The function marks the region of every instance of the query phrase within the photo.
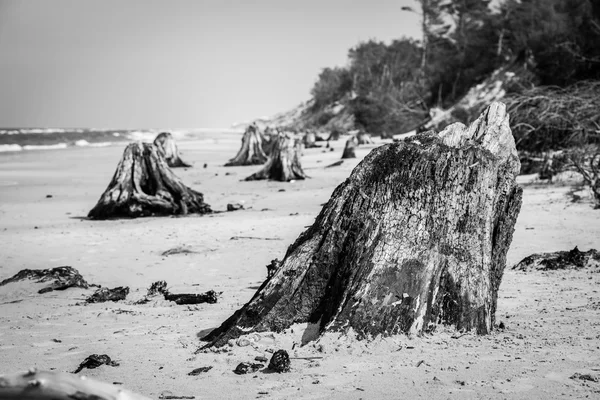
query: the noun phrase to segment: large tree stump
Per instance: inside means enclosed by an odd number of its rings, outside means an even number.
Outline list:
[[[295,323],[318,324],[318,331],[354,329],[360,337],[379,334],[414,333],[431,330],[440,323],[484,334],[493,330],[497,294],[521,201],[522,190],[516,184],[515,179],[519,172],[519,163],[504,104],[494,103],[469,127],[459,124],[451,125],[438,135],[431,132],[414,136],[410,141],[389,144],[374,149],[353,171],[350,177],[336,189],[313,224],[290,247],[276,272],[264,282],[250,301],[204,339],[219,347],[239,335],[262,331],[281,331]],[[312,326],[304,333],[308,340]]]
[[[272,153],[263,169],[246,178],[245,181],[261,180],[265,179],[281,181],[285,182],[293,180],[305,179],[307,177],[302,168],[300,161],[301,149],[301,142],[285,134],[280,134],[273,146]]]
[[[242,138],[242,142],[241,147],[236,156],[225,164],[225,166],[259,165],[263,164],[267,161],[268,157],[265,153],[263,145],[263,137],[255,125],[250,125],[246,130]]]
[[[341,158],[343,159],[356,158],[356,156],[355,151],[358,144],[357,139],[355,136],[351,136],[347,141]]]
[[[204,202],[203,195],[186,186],[171,170],[155,145],[147,143],[136,142],[129,144],[126,148],[110,183],[94,208],[89,212],[88,217],[92,219],[133,218],[154,215],[172,215],[196,213],[203,214],[212,212],[210,206]]]
[[[182,160],[177,146],[175,141],[173,138],[171,133],[167,132],[162,132],[155,138],[154,143],[157,147],[160,153],[165,159],[169,167],[173,168],[182,167],[191,167],[191,165],[187,163]]]

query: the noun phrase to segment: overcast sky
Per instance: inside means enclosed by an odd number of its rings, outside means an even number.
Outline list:
[[[414,4],[411,0],[123,0],[0,0],[0,127],[191,128],[227,128],[233,123],[284,111],[310,98],[310,90],[322,67],[345,65],[348,48],[371,38],[386,41],[403,36],[419,36],[419,20],[417,15],[401,11],[401,6]]]

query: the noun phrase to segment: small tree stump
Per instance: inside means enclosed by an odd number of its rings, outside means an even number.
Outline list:
[[[172,168],[183,167],[191,167],[191,165],[187,163],[182,160],[177,146],[175,141],[173,138],[171,133],[167,132],[162,132],[155,138],[154,143],[157,147],[160,153],[165,159],[168,166]]]
[[[373,144],[374,144],[374,142],[371,136],[365,132],[361,130],[356,136],[358,145]]]
[[[345,159],[352,158],[356,158],[355,150],[358,144],[357,139],[354,135],[347,140],[341,159]]]
[[[264,153],[263,142],[263,137],[255,125],[250,125],[246,130],[242,138],[242,142],[241,147],[236,156],[225,164],[225,166],[259,165],[265,163],[269,157]]]
[[[204,202],[203,195],[186,186],[171,170],[155,145],[147,143],[136,142],[129,144],[126,148],[110,183],[96,205],[88,214],[88,218],[100,220],[114,218],[133,218],[154,215],[183,215],[191,213],[203,214],[212,212],[210,206]]]
[[[316,134],[313,132],[307,132],[303,137],[303,143],[305,148],[318,148],[322,146],[316,144]]]
[[[265,179],[281,181],[284,182],[294,180],[299,180],[307,178],[300,163],[301,145],[300,141],[293,138],[285,134],[280,134],[274,144],[272,153],[263,169],[245,179],[246,181],[261,180]]]
[[[222,346],[230,339],[253,332],[268,331],[279,332],[297,323],[317,324],[305,332],[343,331],[352,328],[361,337],[409,332],[416,333],[431,330],[439,323],[484,334],[493,330],[498,290],[521,201],[522,191],[514,181],[519,171],[519,163],[504,104],[494,103],[469,127],[459,124],[452,125],[438,135],[431,132],[414,136],[410,141],[394,143],[375,148],[353,171],[350,177],[336,189],[313,224],[289,248],[279,268],[264,282],[250,301],[205,338],[211,345]]]

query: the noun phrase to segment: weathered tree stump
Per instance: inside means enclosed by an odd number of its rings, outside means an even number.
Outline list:
[[[359,131],[356,136],[358,145],[373,144],[374,142],[371,136],[367,133],[363,131]]]
[[[155,145],[147,143],[135,142],[127,146],[110,183],[96,205],[88,214],[88,218],[100,220],[114,218],[133,218],[154,215],[183,215],[192,213],[203,214],[211,212],[210,206],[204,202],[203,195],[186,186],[171,170]]]
[[[317,148],[321,147],[320,145],[316,144],[317,138],[316,139],[316,134],[313,132],[307,132],[303,137],[303,143],[305,148]]]
[[[120,386],[110,384],[82,376],[72,374],[31,369],[27,372],[11,375],[0,375],[0,398],[7,400],[25,400],[46,399],[63,400],[86,399],[121,400],[150,400],[149,398],[129,391]]]
[[[274,144],[272,153],[263,169],[246,178],[245,181],[261,180],[265,179],[274,180],[285,182],[293,180],[298,180],[308,178],[303,170],[300,162],[301,146],[301,142],[285,134],[280,134]]]
[[[255,125],[250,125],[246,130],[242,138],[242,142],[241,147],[236,156],[225,164],[225,166],[259,165],[263,164],[267,161],[268,157],[263,148],[263,137]]]
[[[344,159],[352,158],[356,158],[356,156],[355,151],[358,144],[357,139],[355,136],[351,136],[347,141],[341,158]]]
[[[173,138],[171,133],[167,132],[162,132],[155,138],[154,143],[157,147],[160,154],[164,157],[166,161],[168,166],[172,168],[183,167],[191,167],[191,165],[187,163],[182,160],[177,146],[175,141]]]
[[[354,329],[359,337],[405,332],[416,333],[431,330],[439,323],[484,334],[493,330],[498,290],[521,201],[522,191],[514,181],[519,171],[519,163],[504,104],[494,103],[469,127],[459,124],[451,125],[438,135],[431,132],[415,136],[409,141],[390,144],[376,148],[356,167],[349,178],[337,188],[313,224],[290,247],[276,272],[264,282],[250,301],[205,338],[210,345],[220,346],[241,335],[263,331],[281,331],[296,323],[317,323],[318,331]],[[306,340],[315,339],[307,333],[315,330],[313,325],[305,331]]]

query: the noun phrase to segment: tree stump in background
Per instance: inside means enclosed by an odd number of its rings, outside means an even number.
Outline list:
[[[211,213],[211,207],[204,202],[202,193],[197,192],[186,186],[171,170],[155,145],[147,143],[136,142],[129,144],[126,148],[110,183],[94,208],[89,212],[88,217],[92,219],[133,218],[154,215],[171,215],[195,213],[200,214]]]
[[[191,167],[191,165],[187,163],[182,160],[177,146],[173,138],[171,133],[167,132],[162,132],[155,138],[154,143],[157,147],[160,153],[165,159],[169,167],[175,168],[180,167]]]
[[[265,179],[274,180],[285,182],[293,180],[305,179],[307,177],[303,170],[300,162],[301,146],[301,142],[285,134],[280,134],[273,146],[272,153],[263,169],[246,178],[245,181],[261,180]]]
[[[358,145],[373,144],[374,144],[374,142],[371,136],[367,133],[363,131],[360,131],[356,136]]]
[[[313,132],[307,132],[303,137],[303,143],[305,148],[318,148],[322,146],[316,144],[316,134]]]
[[[446,324],[484,334],[493,330],[498,290],[521,201],[522,191],[514,181],[519,171],[519,163],[504,104],[494,103],[469,127],[459,124],[451,125],[438,135],[430,132],[415,136],[409,141],[390,144],[375,148],[353,171],[350,177],[336,189],[313,224],[289,248],[278,270],[263,283],[251,300],[204,339],[217,346],[225,345],[229,339],[253,332],[283,330],[296,323],[316,323],[318,328],[308,327],[305,333],[305,341],[316,338],[308,332],[338,331],[353,328],[360,338],[379,334],[414,333],[433,330],[436,324]]]
[[[263,142],[263,138],[258,129],[255,125],[250,125],[246,130],[242,138],[242,142],[241,147],[236,156],[225,164],[225,166],[261,165],[265,163],[269,157],[264,153]]]
[[[357,139],[355,136],[351,136],[347,141],[341,158],[344,159],[352,158],[356,158],[355,150],[357,146]]]

